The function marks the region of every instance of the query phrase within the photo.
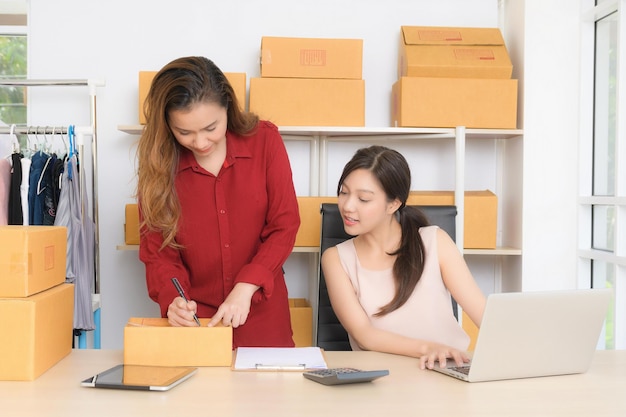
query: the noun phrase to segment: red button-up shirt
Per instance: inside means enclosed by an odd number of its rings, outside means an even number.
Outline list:
[[[250,313],[245,324],[234,329],[233,346],[293,346],[287,291],[282,267],[292,250],[300,221],[289,159],[282,139],[276,126],[262,120],[253,136],[240,136],[226,132],[227,152],[224,164],[217,177],[202,168],[196,161],[192,153],[185,149],[181,152],[175,186],[181,208],[176,241],[183,246],[181,251],[169,247],[159,250],[163,240],[160,232],[142,232],[139,256],[146,267],[146,277],[149,296],[160,305],[161,314],[165,317],[169,305],[178,294],[171,281],[171,277],[177,277],[189,298],[198,303],[198,317],[212,317],[237,282],[256,284],[261,287],[253,296]]]

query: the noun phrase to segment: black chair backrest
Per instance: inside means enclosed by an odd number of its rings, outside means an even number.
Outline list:
[[[323,272],[320,265],[319,272],[319,280],[317,334],[316,346],[330,351],[351,350],[347,333],[333,311],[329,298]],[[344,232],[343,221],[339,212],[337,204],[329,203],[322,203],[321,208],[322,221],[321,226],[321,232],[320,255],[328,248],[336,245],[352,237]],[[457,212],[456,206],[418,206],[424,212],[431,224],[436,225],[447,232],[454,241],[456,235],[456,224],[455,220]],[[458,318],[457,303],[452,299],[454,316]]]

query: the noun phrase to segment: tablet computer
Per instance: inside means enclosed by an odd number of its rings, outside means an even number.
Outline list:
[[[154,366],[130,365],[120,364],[95,375],[82,381],[80,386],[95,388],[123,389],[130,390],[166,391],[178,385],[189,378],[196,373],[198,368],[188,367]]]

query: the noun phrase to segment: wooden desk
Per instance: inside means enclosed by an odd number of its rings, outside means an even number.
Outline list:
[[[626,416],[626,351],[597,351],[591,370],[587,374],[469,384],[431,371],[419,371],[416,359],[370,352],[326,352],[327,360],[330,367],[350,366],[368,369],[390,369],[390,375],[371,383],[329,387],[307,380],[298,372],[234,372],[227,368],[203,368],[188,381],[168,392],[140,392],[97,389],[80,387],[80,381],[122,361],[122,351],[92,350],[76,350],[33,382],[0,381],[0,415],[10,417],[32,416],[97,417],[149,416],[273,416],[419,416]]]

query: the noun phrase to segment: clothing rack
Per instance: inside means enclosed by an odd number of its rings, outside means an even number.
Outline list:
[[[95,231],[94,240],[94,292],[97,298],[100,286],[99,249],[99,233],[97,171],[97,108],[96,93],[97,87],[103,87],[106,83],[101,79],[0,79],[0,86],[26,87],[55,86],[67,87],[76,86],[88,87],[89,92],[90,122],[89,126],[74,126],[74,133],[77,147],[82,147],[85,136],[91,136],[92,174],[92,213]],[[7,134],[43,134],[48,135],[68,133],[68,126],[34,126],[14,125],[12,126],[0,126],[0,133]],[[100,344],[99,324],[94,333],[94,347],[99,348]],[[86,347],[84,332],[79,339],[79,347]],[[97,310],[99,316],[99,300]]]

